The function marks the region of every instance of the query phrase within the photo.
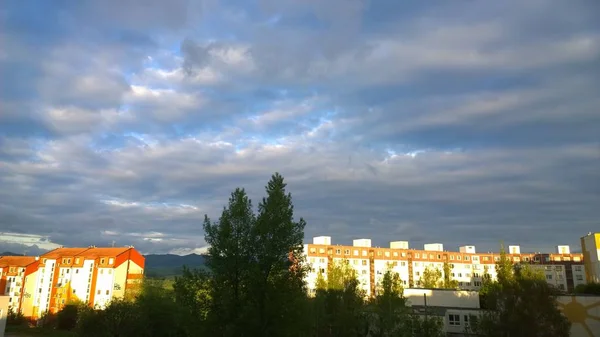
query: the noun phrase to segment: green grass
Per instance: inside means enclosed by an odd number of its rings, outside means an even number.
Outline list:
[[[40,328],[30,328],[26,326],[10,326],[10,325],[6,327],[6,335],[10,337],[12,336],[25,337],[74,337],[75,335],[74,333],[67,331],[63,331],[50,329]]]

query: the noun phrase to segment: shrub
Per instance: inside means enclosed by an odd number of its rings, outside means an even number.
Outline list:
[[[20,326],[25,325],[27,324],[27,320],[22,313],[18,312],[15,312],[12,308],[8,310],[7,319],[7,325]]]

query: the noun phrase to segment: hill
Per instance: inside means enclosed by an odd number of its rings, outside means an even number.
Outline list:
[[[19,254],[10,252],[2,252],[1,254],[0,252],[0,256],[23,256],[23,254]]]
[[[182,256],[171,254],[149,254],[144,256],[146,257],[145,265],[145,274],[149,277],[159,278],[176,276],[181,274],[181,271],[184,265],[193,269],[204,268],[205,256],[196,254],[191,254]]]

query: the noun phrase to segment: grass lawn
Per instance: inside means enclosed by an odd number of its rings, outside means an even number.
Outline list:
[[[73,337],[76,335],[72,332],[49,329],[37,328],[31,328],[24,326],[6,326],[6,337]]]

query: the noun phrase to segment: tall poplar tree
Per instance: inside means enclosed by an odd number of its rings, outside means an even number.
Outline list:
[[[209,247],[206,264],[210,268],[213,284],[212,302],[213,306],[209,320],[213,326],[218,327],[214,333],[218,335],[229,336],[244,336],[244,318],[249,310],[249,295],[247,291],[251,281],[251,266],[255,259],[252,248],[254,244],[253,229],[256,219],[251,202],[244,189],[237,188],[231,195],[228,206],[224,208],[218,222],[214,223],[206,215],[204,224],[205,240]]]
[[[298,325],[298,311],[304,302],[306,292],[304,278],[306,271],[303,261],[303,243],[305,222],[302,218],[295,220],[291,194],[286,191],[286,184],[283,177],[276,172],[266,186],[267,195],[258,206],[258,215],[252,233],[252,248],[255,265],[253,272],[253,298],[256,308],[256,321],[258,325],[254,333],[258,336],[273,336],[294,335],[294,325]]]

